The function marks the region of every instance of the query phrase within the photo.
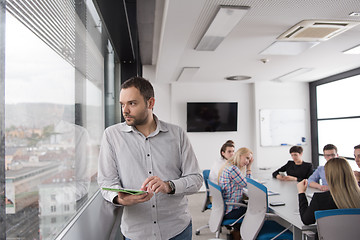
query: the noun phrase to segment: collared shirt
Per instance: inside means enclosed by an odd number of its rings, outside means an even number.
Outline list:
[[[242,174],[240,169],[236,166],[235,165],[231,165],[224,168],[223,172],[220,174],[219,183],[220,188],[221,186],[224,201],[227,202],[235,203],[239,203],[242,198],[244,188],[247,187],[247,183],[245,178]],[[228,205],[226,207],[225,214],[226,214],[232,211],[233,209],[240,208],[240,206]],[[250,178],[252,174],[247,174],[246,177]]]
[[[309,178],[308,180],[308,184],[311,184],[309,183],[314,182],[319,183],[320,178],[322,181],[322,185],[328,185],[326,179],[325,175],[325,171],[324,166],[318,166],[318,167]]]
[[[218,180],[219,172],[220,171],[222,166],[226,163],[226,159],[225,159],[221,157],[222,158],[220,158],[214,162],[209,174],[209,180],[213,182],[214,183],[218,184]]]
[[[125,123],[116,124],[106,129],[104,133],[99,156],[98,182],[100,187],[111,187],[116,188],[121,187],[135,189],[139,189],[147,177],[157,176],[164,181],[170,180],[174,183],[176,190],[174,195],[159,193],[155,194],[149,201],[130,206],[124,206],[121,224],[122,233],[128,238],[135,240],[140,239],[169,239],[181,233],[190,223],[191,217],[187,209],[187,199],[185,195],[197,192],[202,185],[202,178],[196,157],[186,134],[180,127],[160,121],[153,115],[158,127],[147,138],[134,127],[129,126]],[[111,203],[118,193],[101,190],[103,197]]]

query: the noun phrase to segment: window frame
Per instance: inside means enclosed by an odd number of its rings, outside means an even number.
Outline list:
[[[355,69],[351,70],[341,73],[334,75],[309,83],[310,99],[310,107],[311,129],[311,136],[312,162],[314,167],[319,166],[319,157],[324,155],[318,151],[319,147],[318,138],[319,137],[318,130],[318,122],[324,120],[336,120],[354,118],[360,118],[360,116],[343,117],[325,118],[318,118],[317,113],[317,95],[316,90],[318,86],[325,84],[331,83],[337,81],[345,80],[347,78],[355,76],[360,75],[360,68]],[[349,160],[354,160],[354,158],[347,158]]]

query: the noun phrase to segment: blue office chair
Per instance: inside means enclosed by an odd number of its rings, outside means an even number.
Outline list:
[[[243,240],[251,240],[256,239],[260,240],[279,239],[293,239],[292,233],[288,230],[291,226],[291,225],[287,228],[285,228],[276,222],[269,219],[276,219],[276,215],[268,213],[268,199],[267,188],[263,185],[250,178],[246,178],[247,183],[248,195],[249,198],[248,203],[248,207],[240,229],[240,233]]]
[[[317,222],[317,227],[318,235],[319,239],[328,240],[336,240],[341,239],[352,240],[356,240],[360,238],[359,234],[360,212],[360,208],[354,209],[337,209],[329,210],[315,211],[315,218]]]
[[[205,196],[205,200],[203,205],[202,212],[207,211],[205,210],[211,209],[212,205],[209,192],[209,187],[208,182],[207,182],[209,177],[210,171],[209,169],[205,169],[204,171],[203,169],[203,177],[206,189]],[[196,229],[195,234],[198,235],[199,235],[201,230],[207,228],[209,228],[209,224],[202,226],[201,227]]]
[[[216,233],[216,238],[219,238],[222,226],[226,226],[228,228],[232,228],[234,224],[238,222],[242,222],[243,215],[241,218],[237,219],[228,219],[224,220],[223,217],[225,213],[225,206],[227,205],[231,205],[242,206],[246,207],[248,205],[241,203],[232,203],[224,202],[223,196],[222,195],[222,191],[221,187],[214,183],[209,180],[208,181],[210,193],[212,197],[212,208],[210,217],[209,222],[209,227],[211,231]]]
[[[205,210],[211,209],[212,205],[209,192],[209,187],[208,182],[210,171],[209,169],[205,169],[204,171],[203,169],[203,177],[206,189],[205,201],[204,202],[202,212],[207,211]]]

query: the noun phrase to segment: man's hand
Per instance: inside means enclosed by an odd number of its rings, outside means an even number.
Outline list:
[[[326,185],[320,185],[320,188],[318,188],[322,191],[328,191],[329,189],[330,188]]]
[[[166,194],[171,192],[171,189],[168,182],[166,182],[162,181],[159,177],[155,176],[154,176],[147,178],[142,185],[141,189],[150,193],[160,193],[158,192],[164,193]]]
[[[309,185],[309,187],[315,188],[320,190],[323,191],[328,191],[329,189],[330,188],[326,185],[322,185],[316,182],[310,182]]]
[[[145,193],[137,195],[128,194],[126,193],[118,192],[118,196],[115,198],[114,202],[124,206],[128,206],[133,205],[139,203],[145,202],[151,199],[153,195],[153,193]]]
[[[305,179],[303,180],[297,184],[298,193],[305,193],[305,192],[307,188],[308,183],[307,179]]]

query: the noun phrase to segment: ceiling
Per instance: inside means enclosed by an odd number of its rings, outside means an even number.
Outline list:
[[[225,77],[233,75],[248,75],[252,78],[241,82],[248,83],[263,81],[272,81],[281,76],[300,68],[309,68],[313,70],[285,81],[293,81],[310,82],[352,69],[360,67],[360,54],[342,54],[343,51],[360,44],[360,24],[343,33],[319,44],[297,55],[264,55],[258,54],[275,42],[280,35],[302,20],[343,20],[360,22],[360,17],[348,16],[353,12],[360,12],[360,0],[223,0],[137,0],[137,12],[140,50],[143,66],[154,69],[155,77],[154,82],[160,83],[183,82],[226,82]],[[214,51],[198,51],[194,49],[214,17],[220,5],[246,6],[251,7],[245,16]],[[197,68],[184,78],[177,80],[184,67]]]

